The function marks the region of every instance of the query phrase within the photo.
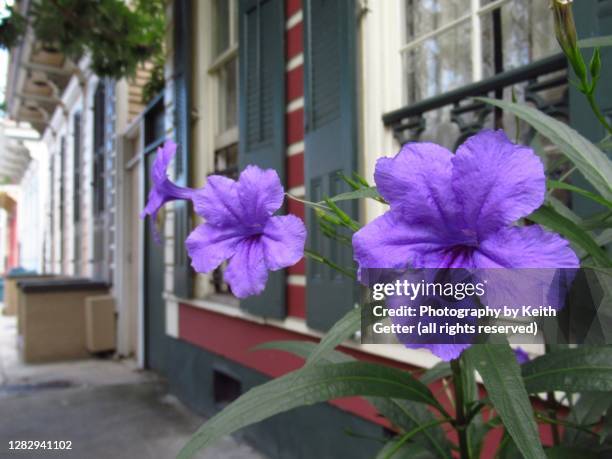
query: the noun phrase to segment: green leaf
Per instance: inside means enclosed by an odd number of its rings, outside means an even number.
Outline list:
[[[609,392],[582,392],[577,402],[573,406],[567,419],[575,424],[582,426],[587,426],[598,422],[609,408],[612,403]],[[564,432],[563,443],[566,445],[576,444],[580,438],[584,438],[585,433],[578,429],[567,426]]]
[[[376,188],[377,187],[369,187],[367,188],[363,188],[354,191],[342,193],[330,198],[331,201],[336,202],[340,201],[366,198],[377,199],[382,199]]]
[[[476,99],[498,107],[519,117],[529,124],[541,134],[550,139],[569,158],[585,177],[605,199],[612,200],[612,163],[608,157],[591,142],[566,124],[559,121],[552,117],[547,115],[536,109],[523,104],[519,104],[487,98],[477,97]]]
[[[393,459],[430,459],[434,456],[427,449],[420,445],[412,443],[404,443],[391,457]],[[392,452],[398,447],[399,440],[394,439],[386,443],[384,447],[378,452],[375,459],[387,459]]]
[[[348,362],[339,364],[321,365],[314,365],[297,370],[252,389],[227,406],[224,410],[205,423],[192,437],[178,455],[179,459],[191,458],[199,450],[227,435],[247,426],[298,407],[351,396],[377,396],[411,400],[441,408],[439,404],[427,387],[414,378],[408,373],[397,369],[364,362]]]
[[[560,446],[554,446],[554,447],[546,449],[546,457],[549,459],[576,459],[578,458],[583,459],[601,459],[602,457],[600,454],[580,448]]]
[[[612,228],[608,228],[603,231],[597,236],[595,238],[596,243],[600,246],[604,247],[612,242]]]
[[[561,215],[579,226],[582,226],[582,218],[570,209],[561,201],[553,196],[548,196],[547,200],[550,205],[555,211]]]
[[[343,342],[351,337],[354,333],[360,329],[361,323],[361,307],[354,308],[337,321],[334,325],[322,339],[319,344],[307,358],[306,364],[311,365],[317,363],[324,356]]]
[[[591,236],[585,231],[572,221],[561,215],[548,205],[544,205],[527,217],[528,219],[544,226],[560,234],[575,244],[593,257],[593,258],[601,267],[612,267],[612,261]]]
[[[452,372],[449,362],[441,361],[423,373],[420,378],[421,382],[427,385],[437,380],[451,376]]]
[[[437,418],[422,404],[404,400],[378,397],[365,397],[387,420],[407,433],[420,425],[432,422]],[[444,432],[440,427],[436,426],[427,429],[415,435],[413,440],[435,452],[436,457],[445,459],[451,457],[450,450],[450,444]],[[277,341],[261,344],[255,349],[274,349],[292,353],[305,359],[312,355],[319,346],[315,343],[303,341]],[[329,352],[321,353],[319,358],[321,363],[339,363],[355,360],[350,355],[341,352],[330,350]]]
[[[570,393],[588,391],[593,392],[612,391],[612,347],[604,346],[585,346],[580,348],[568,349],[554,352],[540,356],[522,365],[523,380],[529,393],[547,392],[556,390]]]
[[[528,459],[541,459],[545,457],[528,395],[521,379],[520,369],[511,347],[507,344],[489,344],[473,345],[466,353],[468,357],[481,376],[487,390],[488,396],[503,422],[506,429],[523,455]]]
[[[547,185],[549,189],[563,189],[571,191],[581,195],[598,203],[608,208],[612,208],[612,202],[607,200],[596,194],[575,186],[565,182],[561,182],[554,180],[548,180]]]
[[[273,341],[260,344],[253,348],[253,350],[277,350],[287,352],[298,356],[306,360],[308,358],[312,355],[314,351],[318,348],[319,344],[308,341],[286,340],[288,341]],[[339,351],[331,351],[323,353],[317,358],[318,362],[327,364],[332,363],[341,363],[356,360],[349,355]]]
[[[437,418],[429,411],[425,405],[417,403],[411,401],[376,397],[370,397],[366,399],[374,405],[379,412],[394,425],[400,428],[405,432],[409,432],[413,431],[419,427],[427,424],[431,425]],[[411,439],[419,444],[424,446],[430,451],[435,452],[435,457],[451,459],[450,444],[443,430],[438,426],[431,426],[414,434]]]
[[[578,40],[578,46],[582,48],[594,48],[601,47],[612,46],[612,34],[607,36],[595,37],[584,39]]]

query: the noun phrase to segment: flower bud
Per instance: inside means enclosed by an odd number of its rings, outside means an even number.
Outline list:
[[[596,81],[599,78],[602,66],[600,52],[599,48],[596,48],[593,54],[590,64],[590,72],[592,81]]]
[[[556,37],[564,53],[567,57],[575,72],[580,81],[586,80],[586,66],[583,59],[577,44],[577,34],[572,9],[572,0],[551,0],[551,7],[553,11],[555,31]]]

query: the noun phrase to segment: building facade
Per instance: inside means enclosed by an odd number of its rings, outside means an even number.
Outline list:
[[[99,280],[109,283],[116,302],[118,327],[123,331],[118,339],[117,352],[123,356],[137,354],[138,328],[134,321],[131,303],[121,296],[116,286],[121,284],[117,260],[117,243],[121,229],[115,215],[122,205],[116,201],[119,187],[118,159],[122,153],[122,133],[143,111],[142,88],[148,79],[150,68],[144,65],[133,78],[116,81],[99,77],[90,70],[88,56],[84,57],[77,63],[71,61],[53,47],[39,43],[29,30],[21,43],[11,51],[8,73],[6,98],[8,117],[21,123],[29,123],[40,137],[40,149],[34,152],[33,146],[21,156],[35,156],[16,182],[20,189],[18,235],[22,265],[42,273]],[[20,2],[21,13],[27,15],[30,2]]]
[[[592,140],[605,136],[577,93],[567,85],[567,65],[556,44],[551,16],[546,2],[457,0],[448,2],[430,1],[285,0],[184,1],[169,2],[167,81],[164,102],[166,134],[180,143],[174,178],[180,183],[199,188],[211,173],[235,177],[247,163],[276,169],[290,195],[314,201],[347,190],[338,174],[357,171],[371,181],[377,157],[395,154],[403,142],[432,140],[454,150],[465,138],[485,127],[499,128],[533,146],[548,167],[554,164],[558,153],[531,129],[471,98],[483,94],[509,100],[514,96],[576,127]],[[163,249],[145,243],[146,364],[168,376],[172,388],[190,407],[209,415],[254,385],[298,367],[300,360],[274,351],[251,351],[254,346],[271,340],[315,340],[356,304],[358,294],[353,284],[328,268],[304,260],[283,272],[272,273],[264,294],[239,302],[229,294],[219,271],[209,275],[194,274],[189,268],[182,243],[198,218],[182,203],[169,207],[164,216],[165,239]],[[243,435],[272,457],[371,457],[378,445],[364,440],[344,441],[346,428],[368,436],[384,436],[388,425],[361,399],[348,399],[286,413],[248,429]],[[343,348],[359,358],[411,369],[430,368],[437,360],[427,352],[382,345],[362,345],[350,340]],[[610,2],[581,1],[575,6],[578,24],[584,37],[602,35],[612,22]],[[311,248],[346,266],[351,263],[351,253],[317,235],[317,223],[298,201],[288,200],[284,209],[306,220]],[[359,205],[347,204],[344,210],[361,221],[369,221],[383,211],[376,202]],[[589,212],[588,205],[576,197],[558,196],[579,212]],[[612,113],[612,93],[603,95],[606,113]],[[146,287],[163,278],[163,291]],[[163,258],[163,269],[155,266]]]

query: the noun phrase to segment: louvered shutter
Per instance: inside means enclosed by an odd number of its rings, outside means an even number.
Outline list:
[[[175,160],[175,182],[181,186],[187,186],[189,181],[189,160],[188,156],[191,149],[190,126],[191,65],[192,13],[192,0],[175,0],[174,6],[174,118],[175,138],[178,148]],[[174,202],[174,291],[177,296],[185,298],[191,296],[192,276],[192,271],[184,243],[190,231],[190,204],[186,201],[180,200]]]
[[[239,163],[241,170],[249,164],[275,169],[281,178],[281,182],[285,184],[285,162],[284,127],[285,106],[284,83],[284,2],[277,0],[241,0],[239,7],[239,66],[240,70],[239,87],[239,129],[240,133],[239,152]],[[249,298],[241,302],[241,307],[254,314],[267,317],[282,318],[286,316],[285,297],[285,273],[281,271],[270,273],[265,291],[261,295]]]
[[[612,30],[612,0],[583,0],[573,3],[573,7],[579,39],[609,35]],[[594,115],[585,98],[574,85],[570,85],[570,121],[572,126],[591,141],[598,142],[605,137],[606,132]],[[602,111],[607,117],[612,123],[612,84],[612,66],[606,64],[612,61],[612,47],[602,47],[600,51],[603,64],[598,87],[595,94]],[[586,217],[596,212],[606,210],[591,200],[574,193],[572,197],[572,206],[579,215]],[[572,177],[572,183],[582,188],[592,189],[591,185],[577,172]],[[583,53],[588,64],[591,56],[592,49],[582,48]]]
[[[355,64],[356,60],[355,34],[356,30],[355,2],[351,0],[305,0],[305,69],[305,175],[307,199],[315,201],[349,190],[338,173],[350,175],[357,167]],[[354,305],[356,298],[355,283],[338,272],[307,259],[307,324],[313,328],[327,330]],[[308,246],[342,266],[348,267],[353,263],[351,250],[326,238],[321,234],[313,211],[307,209]],[[340,207],[356,219],[358,209],[355,201],[344,201]]]

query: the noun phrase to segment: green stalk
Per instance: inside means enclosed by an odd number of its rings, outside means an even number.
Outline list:
[[[305,256],[314,260],[322,264],[326,265],[335,270],[354,280],[356,279],[355,273],[340,266],[332,261],[313,251],[305,248],[304,253]]]
[[[435,426],[451,421],[451,419],[445,418],[441,419],[437,419],[421,425],[403,435],[397,443],[386,455],[384,459],[391,459],[394,454],[398,452],[403,445],[415,435],[422,431]]]
[[[593,112],[598,120],[605,129],[612,135],[612,125],[610,124],[602,113],[595,99],[594,95],[594,91],[589,91],[591,92],[585,93],[585,95]]]
[[[453,383],[455,392],[456,412],[455,424],[454,424],[458,434],[460,455],[461,459],[469,459],[469,447],[467,433],[467,429],[469,422],[466,417],[464,392],[461,363],[461,357],[451,360],[451,367],[453,375]]]

